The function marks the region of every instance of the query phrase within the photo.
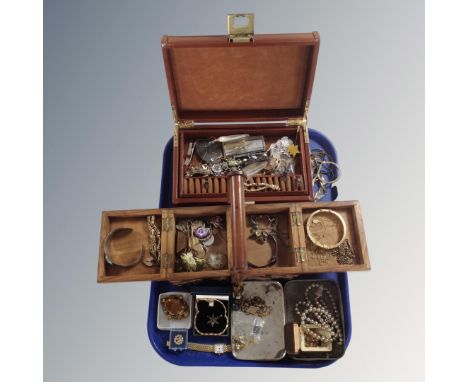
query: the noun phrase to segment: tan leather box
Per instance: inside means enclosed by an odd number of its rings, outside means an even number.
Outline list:
[[[210,139],[236,134],[248,134],[252,136],[263,136],[267,148],[282,137],[289,137],[298,147],[294,171],[286,176],[259,174],[246,181],[273,185],[274,189],[246,190],[246,200],[258,202],[296,201],[311,201],[313,196],[307,127],[307,115],[317,62],[320,40],[318,33],[253,35],[253,20],[249,19],[246,28],[236,28],[232,21],[227,35],[221,36],[162,37],[162,47],[174,123],[173,180],[173,204],[228,203],[228,180],[226,174],[187,176],[188,167],[200,165],[200,159],[195,155],[188,162],[194,141],[201,138]]]

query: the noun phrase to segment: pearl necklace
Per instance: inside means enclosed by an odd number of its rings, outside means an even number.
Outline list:
[[[318,342],[325,343],[336,342],[339,344],[343,344],[343,337],[340,320],[340,315],[336,304],[330,291],[317,283],[311,283],[306,289],[304,295],[304,300],[298,301],[295,306],[295,312],[300,317],[301,325],[311,324],[330,333],[330,337],[325,336],[318,333],[312,329],[304,327],[304,334],[312,340],[311,342]],[[309,300],[309,294],[313,289],[317,289],[313,300]],[[324,291],[327,296],[328,306],[331,306],[331,312],[327,306],[322,296]]]

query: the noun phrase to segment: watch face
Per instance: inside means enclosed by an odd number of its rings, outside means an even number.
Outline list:
[[[214,353],[217,354],[223,354],[225,352],[224,349],[224,344],[215,344],[214,347]]]
[[[330,249],[338,247],[342,243],[345,238],[346,232],[346,227],[343,218],[337,213],[331,210],[323,209],[316,211],[310,215],[307,221],[307,234],[312,243],[318,246],[326,249]]]

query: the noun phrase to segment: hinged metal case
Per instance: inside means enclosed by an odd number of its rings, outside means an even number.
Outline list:
[[[216,203],[228,203],[227,176],[185,177],[184,160],[189,142],[197,138],[209,138],[242,133],[264,136],[267,146],[284,136],[293,137],[300,150],[294,174],[287,177],[275,176],[259,176],[251,179],[256,182],[265,182],[277,186],[278,190],[246,191],[246,200],[258,202],[291,201],[311,201],[313,196],[307,128],[307,115],[317,61],[320,41],[319,33],[253,35],[253,14],[228,15],[228,36],[162,36],[162,47],[174,123],[173,178],[173,204]],[[236,26],[236,21],[239,17],[247,20],[246,25]]]

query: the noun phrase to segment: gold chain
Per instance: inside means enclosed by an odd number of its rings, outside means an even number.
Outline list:
[[[262,182],[256,183],[252,183],[244,182],[244,186],[246,187],[246,191],[253,192],[258,191],[262,191],[268,189],[279,191],[280,187],[277,185]]]
[[[226,320],[226,325],[221,332],[215,333],[202,332],[197,328],[196,321],[199,314],[198,303],[198,302],[203,301],[209,301],[207,300],[198,300],[196,304],[195,305],[195,314],[193,324],[195,331],[201,335],[210,336],[220,336],[224,334],[228,328],[229,326],[229,320],[226,307],[222,301],[217,299],[212,299],[213,303],[217,302],[218,303],[223,307],[224,311],[224,314],[217,318],[224,317]]]
[[[149,251],[151,255],[156,263],[156,265],[160,264],[161,237],[161,233],[156,224],[156,217],[153,215],[147,217],[147,221],[149,233],[150,240],[149,245]],[[151,259],[145,259],[146,260],[144,263],[149,266],[153,265]]]

